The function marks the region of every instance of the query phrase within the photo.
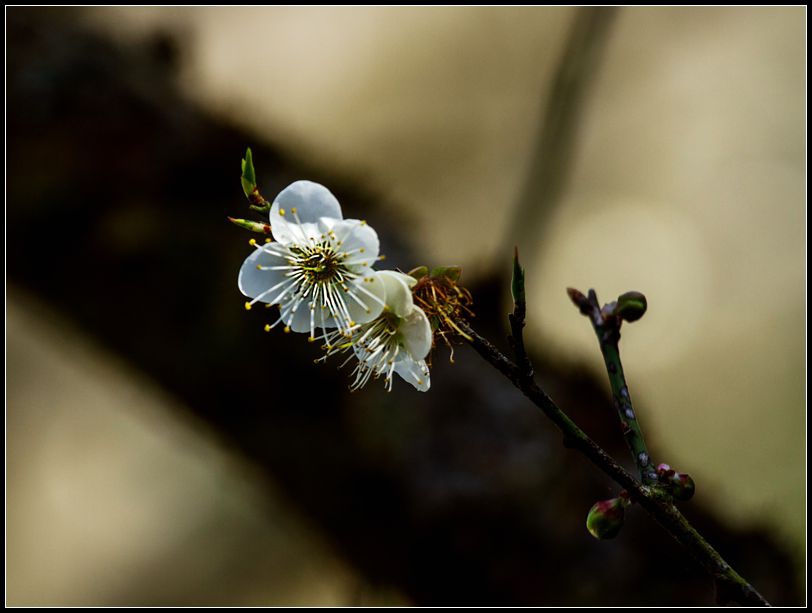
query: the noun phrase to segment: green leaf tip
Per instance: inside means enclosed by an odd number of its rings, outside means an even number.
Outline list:
[[[521,304],[525,303],[525,271],[520,265],[519,260],[518,247],[514,247],[513,269],[511,285],[511,291],[514,304]]]
[[[460,266],[438,266],[431,269],[430,276],[435,278],[440,277],[446,277],[455,282],[459,280],[462,271]]]
[[[427,275],[428,275],[429,271],[427,266],[419,266],[410,270],[407,274],[415,279],[419,280]]]
[[[247,148],[245,157],[242,161],[241,166],[241,180],[242,186],[245,196],[250,198],[251,194],[256,190],[256,176],[252,158],[252,152],[250,148]]]

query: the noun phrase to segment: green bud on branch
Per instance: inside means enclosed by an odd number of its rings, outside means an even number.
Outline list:
[[[247,148],[246,155],[241,164],[241,182],[245,196],[250,199],[251,195],[257,188],[255,171],[252,158],[252,152],[250,148]]]
[[[647,309],[647,301],[645,295],[640,292],[630,291],[619,296],[613,310],[613,314],[628,322],[633,322],[639,320],[645,313]]]
[[[266,223],[262,223],[244,219],[228,217],[228,220],[239,227],[250,231],[267,235],[271,235],[271,226]]]
[[[594,538],[602,540],[614,538],[620,531],[624,522],[626,500],[621,497],[611,499],[597,502],[593,505],[588,514],[586,522],[587,528]]]
[[[673,477],[670,480],[672,494],[676,500],[686,501],[691,499],[695,492],[695,484],[690,475],[683,473],[675,473]]]
[[[678,500],[683,501],[691,500],[695,492],[695,483],[691,476],[685,473],[680,473],[671,468],[668,464],[659,464],[657,467],[657,474],[659,482],[666,486],[673,497]]]
[[[241,182],[244,193],[249,202],[249,208],[261,214],[268,214],[272,205],[260,194],[256,180],[256,174],[253,162],[251,149],[247,148],[245,157],[241,163]]]

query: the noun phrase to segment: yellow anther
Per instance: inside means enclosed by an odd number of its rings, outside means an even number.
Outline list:
[[[297,209],[296,207],[292,207],[291,212],[294,215],[298,214],[297,213]]]
[[[272,328],[270,324],[266,324],[264,327],[264,331],[266,332],[270,332]]]
[[[383,309],[385,312],[389,312],[391,309],[389,305],[384,305]]]
[[[423,385],[424,384],[424,380],[422,379],[418,379],[418,383],[419,385]]]
[[[312,336],[311,336],[309,337],[308,338],[308,342],[315,342],[316,340],[316,338]]]
[[[360,226],[361,224],[362,226],[367,224],[366,220],[361,220],[360,222]]]
[[[244,305],[244,306],[247,311],[251,310],[252,306],[251,302],[250,301],[246,301]]]
[[[267,244],[272,242],[272,239],[270,238],[265,238],[265,241],[263,241]]]
[[[254,247],[258,246],[257,245],[256,239],[252,238],[248,241],[248,242],[250,246]]]
[[[256,269],[258,270],[262,270],[262,266],[258,264],[257,266],[256,264]]]
[[[356,325],[357,325],[356,322],[351,320],[349,323],[350,326],[352,327]]]
[[[363,247],[359,249],[360,254],[361,253],[364,253],[365,251],[365,247],[364,249]]]
[[[285,210],[281,208],[279,210],[279,214],[282,216],[286,215],[285,214]]]
[[[386,259],[386,256],[384,255],[379,255],[377,259],[381,261]]]

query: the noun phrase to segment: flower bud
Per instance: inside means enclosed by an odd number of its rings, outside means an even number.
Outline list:
[[[616,537],[623,525],[625,512],[624,509],[625,505],[623,499],[619,498],[614,498],[609,500],[599,501],[593,505],[588,514],[586,524],[588,530],[596,539],[610,539]]]
[[[262,223],[249,220],[227,217],[228,220],[237,226],[250,231],[269,235],[272,233],[271,226],[266,223]]]
[[[658,479],[661,483],[665,484],[670,486],[670,479],[677,473],[668,464],[662,463],[658,465],[656,470]]]
[[[671,476],[669,480],[671,487],[671,492],[674,498],[678,500],[685,501],[690,500],[693,496],[695,492],[695,484],[693,479],[688,474],[675,472],[673,476]]]
[[[577,306],[581,314],[586,315],[591,314],[593,306],[587,297],[580,291],[574,288],[567,288],[567,294],[575,306]]]
[[[252,158],[252,152],[249,147],[246,152],[246,157],[242,160],[241,167],[241,183],[246,197],[249,198],[256,188],[256,175]]]
[[[618,297],[616,305],[614,309],[614,314],[619,317],[628,322],[632,322],[641,318],[645,313],[647,309],[647,301],[645,295],[639,292],[633,291],[625,293]]]

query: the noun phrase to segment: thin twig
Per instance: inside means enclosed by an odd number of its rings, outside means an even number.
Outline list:
[[[459,326],[471,339],[470,344],[479,355],[506,377],[546,415],[563,432],[565,445],[578,450],[629,493],[630,498],[643,508],[676,540],[681,543],[702,567],[714,578],[718,594],[744,605],[770,606],[757,590],[727,564],[721,556],[693,527],[672,503],[670,497],[658,488],[642,484],[623,468],[572,421],[535,382],[534,378],[525,376],[520,368],[486,339],[474,331],[467,322],[459,321]],[[511,326],[515,341],[519,341],[523,347],[522,333],[523,321],[521,326]]]
[[[523,377],[532,379],[534,374],[532,364],[525,349],[523,337],[523,329],[525,325],[526,311],[526,301],[524,277],[524,271],[520,265],[518,247],[514,247],[514,262],[511,289],[514,305],[513,313],[508,315],[512,333],[509,339],[515,355],[518,366]]]
[[[620,358],[619,344],[622,319],[612,312],[613,303],[602,310],[599,304],[595,290],[590,289],[587,297],[577,290],[568,287],[567,293],[579,309],[590,321],[596,334],[605,363],[611,387],[614,405],[618,415],[623,435],[635,463],[638,468],[642,482],[651,485],[657,483],[658,477],[639,424],[638,417],[634,409]]]

